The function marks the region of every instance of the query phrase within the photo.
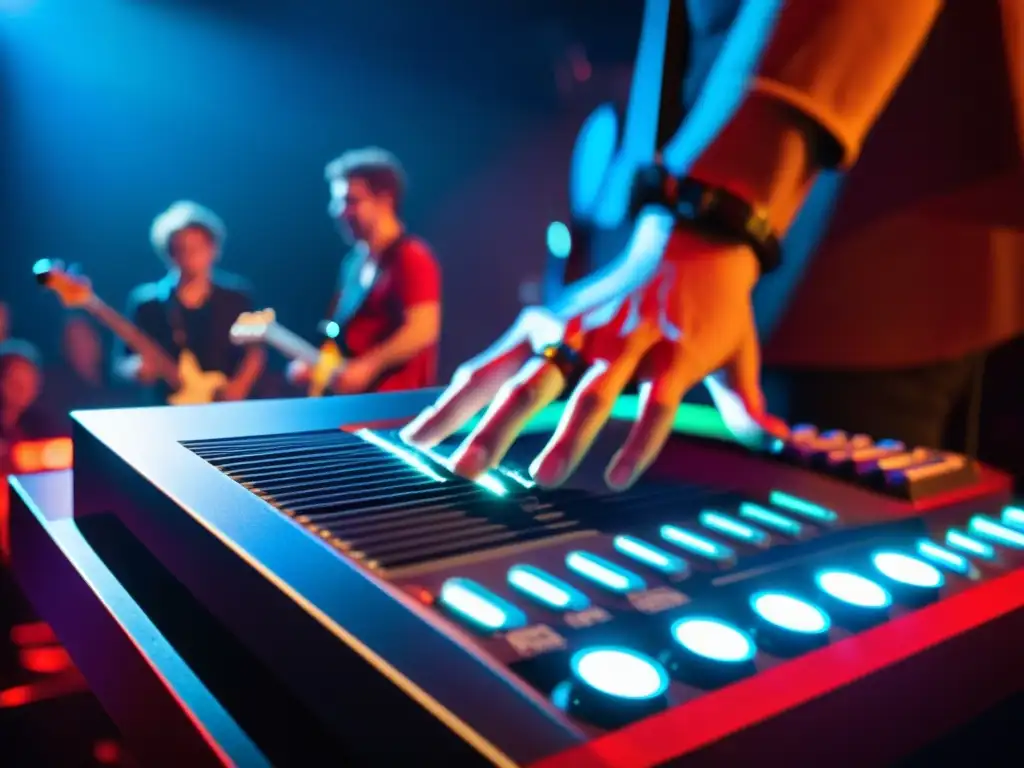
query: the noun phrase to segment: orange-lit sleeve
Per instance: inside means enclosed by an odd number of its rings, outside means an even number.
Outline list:
[[[818,171],[824,166],[847,168],[855,162],[865,137],[916,57],[941,7],[941,0],[783,0],[756,68],[749,79],[748,90],[735,113],[693,163],[690,175],[708,184],[728,189],[751,203],[768,218],[777,233],[784,233],[800,208]]]
[[[813,120],[837,142],[841,150],[840,166],[848,167],[855,162],[864,139],[921,48],[942,5],[941,0],[787,0],[783,5],[752,86],[754,92],[785,103]]]

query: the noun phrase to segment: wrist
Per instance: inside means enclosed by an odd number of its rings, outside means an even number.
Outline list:
[[[379,371],[383,370],[385,366],[385,361],[380,355],[371,353],[360,357],[356,361],[371,378],[375,377]]]
[[[632,186],[630,207],[634,217],[648,207],[661,207],[670,212],[673,218],[673,228],[698,234],[706,242],[716,244],[743,244],[757,258],[760,272],[766,273],[775,269],[781,261],[780,244],[770,220],[758,209],[729,190],[709,185],[691,177],[674,178],[664,166],[654,165],[639,170]]]
[[[728,124],[693,165],[689,175],[705,184],[724,189],[746,201],[769,222],[774,232],[781,236],[789,226],[801,206],[818,170],[815,160],[818,131],[811,122],[784,104],[754,92],[746,98]]]

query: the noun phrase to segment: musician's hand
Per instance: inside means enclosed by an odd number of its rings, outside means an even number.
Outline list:
[[[570,290],[552,311],[527,310],[509,332],[483,354],[462,366],[441,398],[404,430],[403,438],[426,447],[445,439],[489,403],[483,418],[453,456],[457,472],[473,477],[499,462],[529,418],[560,395],[565,383],[563,372],[534,353],[547,344],[562,342],[578,349],[588,364],[570,399],[555,434],[531,466],[531,472],[542,485],[553,486],[564,482],[579,464],[609,416],[614,401],[633,378],[640,385],[640,412],[627,438],[607,469],[606,480],[613,488],[628,488],[657,456],[670,433],[677,407],[688,390],[720,368],[725,372],[725,384],[710,388],[729,427],[748,442],[786,433],[785,425],[767,414],[759,381],[760,356],[750,297],[760,271],[754,254],[744,247],[711,243],[694,233],[674,232],[668,216],[642,216],[626,251],[615,264]]]
[[[146,356],[135,354],[122,359],[117,367],[119,375],[123,378],[140,384],[147,385],[154,383],[159,377],[159,368],[156,361]]]
[[[249,395],[249,389],[246,383],[233,380],[229,380],[224,386],[220,388],[216,394],[216,400],[220,402],[244,401]]]
[[[332,389],[340,394],[357,394],[367,392],[380,374],[380,369],[374,361],[366,357],[346,361],[333,376],[331,384]]]
[[[288,382],[294,386],[304,387],[310,383],[311,375],[311,367],[301,360],[293,360],[288,365],[286,369],[286,377]]]

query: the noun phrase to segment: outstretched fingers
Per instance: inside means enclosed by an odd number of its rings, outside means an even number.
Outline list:
[[[524,343],[475,368],[468,364],[457,371],[449,385],[436,402],[421,413],[401,431],[402,440],[421,447],[433,447],[454,433],[494,399],[504,383],[533,355],[529,343]]]
[[[757,335],[751,322],[750,329],[741,340],[736,354],[724,369],[725,383],[742,406],[742,410],[728,408],[725,404],[726,397],[712,385],[708,387],[728,427],[741,441],[758,443],[774,438],[785,439],[789,434],[789,429],[783,421],[767,412],[766,401],[761,385],[761,354]],[[745,434],[757,432],[761,435],[744,439]],[[744,415],[753,423],[748,426],[743,423]]]
[[[568,402],[556,432],[530,468],[531,474],[541,484],[550,487],[560,485],[573,473],[590,448],[598,433],[607,421],[616,400],[633,376],[638,365],[651,342],[649,333],[639,332],[627,340],[620,353],[610,360],[599,360],[591,365],[578,384]]]
[[[671,432],[680,403],[688,390],[699,380],[700,373],[696,366],[687,364],[683,346],[670,342],[664,342],[653,350],[647,365],[649,375],[639,383],[639,408],[637,418],[622,447],[613,457],[606,471],[605,480],[612,489],[621,490],[628,488],[645,472],[661,451]]]
[[[451,458],[456,472],[472,479],[499,463],[530,418],[558,397],[565,385],[565,378],[559,369],[546,360],[537,357],[527,362],[519,372],[502,386],[480,422]]]

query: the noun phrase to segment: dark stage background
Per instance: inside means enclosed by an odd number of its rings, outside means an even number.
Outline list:
[[[346,148],[375,143],[398,153],[411,178],[407,210],[410,226],[433,242],[444,268],[446,331],[442,348],[444,374],[488,342],[519,309],[521,284],[542,272],[547,223],[565,216],[566,176],[574,135],[585,113],[603,98],[625,91],[642,5],[629,0],[500,2],[389,0],[370,2],[292,2],[248,0],[0,0],[0,179],[0,300],[11,304],[14,335],[31,338],[53,356],[63,316],[54,298],[37,292],[29,271],[34,260],[46,257],[81,263],[102,296],[119,308],[132,285],[161,276],[161,266],[147,243],[151,218],[177,198],[193,198],[223,215],[229,231],[222,267],[249,277],[262,304],[276,308],[284,324],[311,336],[328,303],[342,246],[327,216],[323,164]]]

